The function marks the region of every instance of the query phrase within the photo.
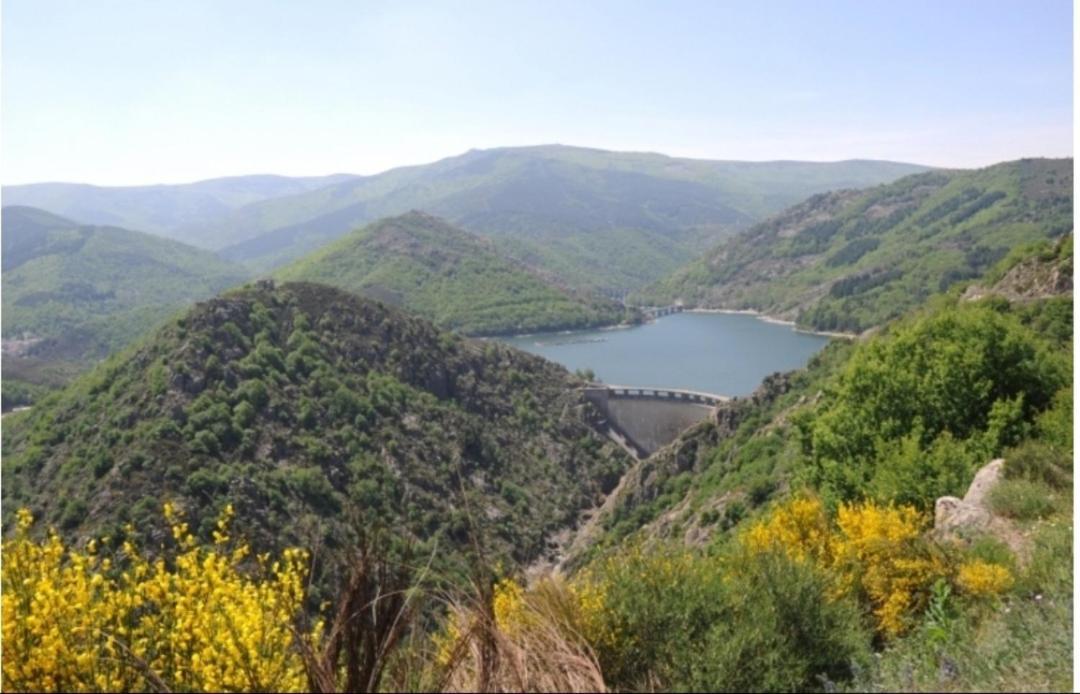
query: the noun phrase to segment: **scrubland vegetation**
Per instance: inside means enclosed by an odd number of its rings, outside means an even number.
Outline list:
[[[1067,689],[1071,675],[1071,362],[1063,299],[1020,305],[993,298],[968,303],[953,295],[887,328],[881,335],[828,356],[775,401],[755,403],[736,431],[704,450],[690,484],[661,481],[660,506],[635,517],[637,531],[609,533],[569,574],[525,581],[511,563],[499,566],[485,550],[492,528],[465,530],[464,573],[445,573],[431,544],[414,546],[411,553],[371,551],[315,594],[304,592],[312,561],[303,549],[262,557],[227,536],[231,505],[198,541],[169,499],[161,499],[172,532],[146,554],[120,535],[66,546],[57,534],[31,536],[29,511],[19,511],[16,535],[4,545],[4,675],[12,688],[238,689],[647,690]],[[1006,458],[1005,475],[988,500],[995,514],[1007,520],[1015,536],[948,537],[932,532],[934,499],[945,494],[962,495],[977,468],[998,454]],[[689,545],[651,521],[679,500],[714,498],[740,498],[715,516],[708,542]],[[754,492],[758,467],[772,459],[770,490]],[[725,492],[714,486],[713,465],[724,465]],[[330,486],[320,498],[337,498]]]
[[[832,343],[801,372],[770,377],[754,396],[733,402],[650,458],[634,462],[593,431],[577,378],[546,362],[499,345],[469,341],[377,303],[320,285],[258,283],[207,302],[4,426],[3,676],[11,690],[597,691],[801,691],[1054,690],[1072,686],[1072,291],[1044,279],[1071,265],[1071,240],[1012,253],[980,280],[979,292],[953,287],[857,341]],[[977,470],[1003,457],[1002,479],[986,494],[986,520],[954,531],[935,526],[935,502],[942,496],[963,497]],[[577,538],[551,541],[611,494]]]

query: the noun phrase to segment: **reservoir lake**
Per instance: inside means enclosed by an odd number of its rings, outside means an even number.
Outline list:
[[[792,326],[768,321],[746,314],[684,312],[663,317],[643,325],[623,328],[526,335],[502,339],[507,343],[563,365],[571,370],[592,369],[599,380],[611,384],[658,388],[678,388],[702,391],[728,396],[748,396],[770,373],[800,368],[829,341],[826,336],[796,331]]]

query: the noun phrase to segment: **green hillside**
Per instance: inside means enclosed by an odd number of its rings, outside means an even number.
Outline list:
[[[151,542],[162,529],[160,499],[171,499],[184,508],[201,539],[208,539],[221,508],[233,503],[245,534],[260,548],[321,547],[320,565],[330,566],[355,539],[357,528],[389,530],[397,543],[412,538],[434,553],[441,568],[459,561],[467,539],[481,532],[489,552],[510,562],[528,562],[546,551],[546,540],[612,488],[629,460],[621,449],[592,432],[586,422],[591,410],[576,389],[581,383],[559,366],[501,345],[466,340],[379,303],[319,284],[261,282],[202,303],[28,412],[10,416],[4,423],[3,495],[6,528],[15,509],[23,504],[70,535],[114,531],[130,520]]]
[[[460,230],[424,213],[414,212],[373,223],[275,273],[280,279],[320,282],[391,303],[432,320],[437,326],[470,334],[494,334],[591,327],[621,322],[629,315],[621,305],[606,300],[576,296],[497,253],[489,241]]]
[[[672,273],[698,256],[698,250],[677,240],[639,229],[598,230],[585,234],[538,239],[509,235],[491,236],[491,241],[501,253],[577,289],[603,293],[623,294],[629,288],[645,286],[657,278]]]
[[[977,277],[1019,245],[1072,232],[1072,159],[1032,159],[1000,164],[976,171],[937,171],[915,175],[867,190],[835,192],[816,196],[737,236],[642,292],[641,299],[656,302],[680,301],[700,307],[756,310],[822,330],[858,331],[886,322],[956,282]]]
[[[813,194],[840,188],[864,187],[894,180],[927,167],[884,161],[857,160],[827,163],[787,161],[763,162],[713,161],[555,145],[477,150],[424,165],[397,168],[371,176],[339,175],[315,178],[245,176],[178,185],[112,187],[51,183],[4,187],[6,202],[37,207],[84,222],[142,229],[211,250],[261,271],[285,265],[367,223],[419,209],[467,230],[498,238],[505,251],[572,285],[615,292],[638,287],[664,276],[715,242]]]
[[[88,536],[132,539],[168,578],[170,556],[192,568],[120,613],[156,632],[174,633],[144,616],[204,576],[191,557],[262,579],[268,600],[286,591],[276,558],[270,574],[234,551],[235,537],[258,552],[297,544],[313,554],[291,555],[315,575],[285,611],[264,613],[258,624],[285,631],[269,662],[299,672],[320,661],[303,652],[307,613],[326,617],[348,652],[359,652],[378,633],[385,648],[366,661],[392,690],[528,690],[820,691],[1063,690],[1072,682],[1072,242],[1069,236],[1016,251],[968,287],[956,286],[863,339],[833,342],[805,370],[771,376],[753,396],[732,401],[648,459],[633,461],[589,427],[598,414],[583,400],[580,381],[554,365],[499,344],[472,342],[381,304],[321,285],[257,283],[206,302],[4,427],[3,506],[8,533],[19,507],[39,519],[35,536],[17,532],[4,557],[43,561],[19,564],[19,577],[48,576],[59,539],[33,544],[48,523],[73,545]],[[88,569],[81,583],[121,596],[134,592],[108,572],[110,561],[131,565],[130,551],[103,541],[72,548],[71,563]],[[963,495],[979,469],[998,456],[997,474],[967,525],[951,531],[934,517],[937,498]],[[164,500],[184,514],[170,529],[161,514]],[[28,629],[45,607],[33,604],[19,616]],[[370,630],[343,631],[360,614]],[[560,562],[562,573],[543,575],[550,561]],[[107,599],[89,590],[92,608]],[[351,561],[350,581],[338,573]]]
[[[564,280],[591,274],[591,285],[611,289],[627,288],[622,282],[635,276],[634,268],[652,266],[635,254],[610,258],[610,244],[579,244],[576,238],[593,234],[640,234],[659,252],[673,251],[646,279],[656,279],[669,265],[683,261],[683,256],[810,195],[839,187],[872,185],[925,169],[914,165],[866,161],[827,163],[783,162],[755,163],[678,159],[656,154],[623,153],[562,146],[543,146],[472,151],[427,165],[401,168],[304,193],[249,205],[221,219],[212,233],[236,242],[222,251],[225,256],[262,269],[285,263],[373,219],[419,209],[474,232],[547,244],[551,240],[568,240],[579,245],[540,267],[560,272]]]
[[[208,252],[151,235],[119,228],[85,226],[34,208],[3,207],[3,305],[4,365],[6,377],[25,375],[32,382],[50,382],[51,378],[36,379],[33,374],[42,374],[41,362],[66,362],[77,365],[98,359],[126,344],[186,305],[244,280],[247,271]],[[10,382],[5,377],[5,396]]]
[[[1003,260],[970,287],[957,286],[860,341],[835,340],[803,370],[769,377],[753,396],[722,405],[715,420],[697,426],[651,457],[635,463],[603,508],[568,545],[570,574],[591,577],[605,592],[602,623],[622,634],[658,634],[598,647],[606,683],[614,689],[633,690],[650,681],[662,689],[757,689],[772,681],[779,690],[923,691],[1052,690],[1068,688],[1071,677],[1073,409],[1072,364],[1072,236],[1053,244],[1045,242]],[[989,516],[949,535],[935,519],[935,501],[942,496],[963,497],[978,470],[995,458],[1004,458],[1001,480],[985,498]],[[855,581],[839,592],[829,579]],[[796,637],[803,630],[815,631],[813,640]],[[844,542],[858,548],[845,555]]]

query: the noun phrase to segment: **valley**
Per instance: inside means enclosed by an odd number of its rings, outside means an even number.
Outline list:
[[[626,693],[701,692],[1076,692],[1075,210],[1076,0],[911,2],[422,0],[410,2],[0,0],[0,689],[4,692]]]
[[[893,687],[907,670],[928,689],[944,659],[963,663],[965,687],[1020,675],[976,664],[1043,637],[1057,659],[1072,628],[1064,616],[1072,580],[1059,561],[1073,537],[1060,531],[1072,508],[1072,160],[1024,160],[973,171],[928,171],[845,191],[816,192],[769,217],[763,206],[696,189],[687,200],[686,181],[723,165],[540,147],[541,152],[473,153],[439,167],[482,178],[501,166],[554,180],[603,160],[611,176],[584,177],[613,199],[576,198],[577,217],[542,196],[532,203],[482,186],[370,221],[351,198],[374,183],[351,177],[238,204],[228,217],[252,235],[266,209],[303,221],[240,241],[267,254],[236,257],[234,245],[205,250],[143,232],[77,222],[29,207],[4,207],[4,403],[2,487],[5,551],[28,576],[63,554],[88,572],[32,578],[47,591],[83,579],[122,595],[135,580],[110,569],[112,561],[184,584],[183,563],[223,561],[222,585],[260,575],[301,629],[265,612],[260,629],[286,645],[260,662],[296,690],[316,657],[302,647],[321,638],[311,619],[337,619],[368,592],[411,596],[392,615],[374,615],[348,648],[397,623],[410,640],[387,648],[413,669],[386,673],[381,688],[438,688],[443,676],[473,686],[480,637],[550,673],[550,652],[586,653],[569,674],[614,690],[693,689],[782,681],[787,689],[817,689],[822,677],[849,688]],[[962,536],[947,535],[934,513],[941,500],[961,496],[990,460],[1000,458],[998,490]],[[792,164],[745,173],[747,188],[785,189],[794,170],[817,186],[813,169]],[[951,611],[949,644],[925,653],[927,625],[935,604]],[[311,222],[326,187],[341,207],[333,225]],[[1062,666],[1039,661],[1029,668],[1048,682],[1063,682]],[[1039,610],[1039,637],[1029,622],[1000,605]],[[155,630],[137,609],[108,617]],[[72,611],[57,619],[79,634],[84,616]],[[199,689],[208,682],[176,671],[172,680]],[[668,182],[655,190],[639,180],[641,169]],[[433,180],[407,169],[384,180]],[[760,625],[741,616],[748,607],[770,618]],[[147,603],[171,611],[166,591]],[[546,189],[531,177],[516,193]],[[33,601],[5,575],[5,590]],[[114,676],[141,681],[125,664]],[[1008,636],[984,642],[985,627]]]

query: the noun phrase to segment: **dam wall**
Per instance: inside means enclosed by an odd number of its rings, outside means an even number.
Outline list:
[[[727,399],[713,394],[668,389],[650,389],[619,386],[596,386],[585,389],[586,398],[598,408],[605,418],[605,424],[634,449],[640,457],[646,457],[671,442],[684,430],[708,418],[714,413],[716,405]]]

